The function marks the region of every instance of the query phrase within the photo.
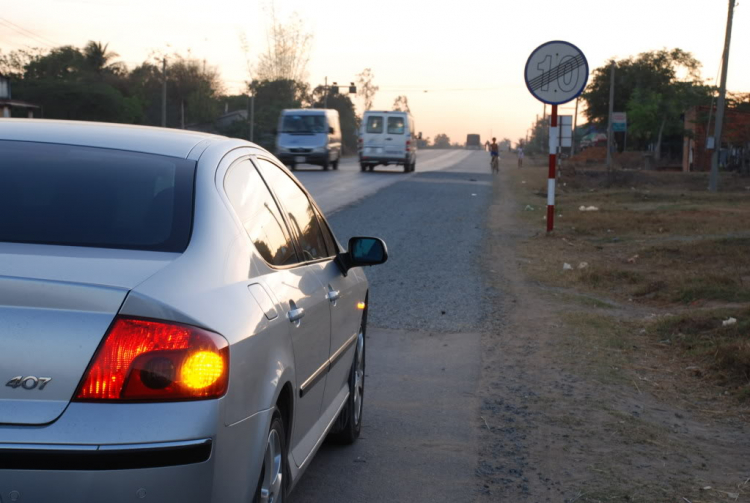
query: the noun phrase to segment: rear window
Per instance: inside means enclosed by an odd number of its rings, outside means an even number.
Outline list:
[[[181,252],[187,247],[192,227],[194,162],[176,158],[106,149],[27,142],[0,141],[0,242],[9,242]]]
[[[366,129],[366,133],[383,133],[383,116],[369,116],[367,120]]]
[[[388,134],[404,134],[405,126],[405,121],[403,117],[388,117],[388,123],[387,130]]]

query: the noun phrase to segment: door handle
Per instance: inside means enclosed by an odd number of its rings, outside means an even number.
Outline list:
[[[329,285],[329,291],[327,295],[328,300],[334,304],[335,306],[336,301],[339,300],[340,296],[340,291],[337,291],[333,290]]]
[[[294,308],[289,311],[287,315],[290,322],[294,323],[296,326],[300,326],[300,320],[304,317],[305,313],[304,308]]]

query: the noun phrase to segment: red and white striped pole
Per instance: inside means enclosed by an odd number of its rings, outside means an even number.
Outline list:
[[[551,119],[549,131],[549,157],[548,186],[547,227],[547,233],[552,232],[554,228],[555,187],[556,173],[557,151],[559,142],[558,115],[558,105],[552,105]]]

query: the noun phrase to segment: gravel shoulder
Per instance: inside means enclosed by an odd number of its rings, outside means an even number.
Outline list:
[[[519,244],[542,229],[543,222],[523,222],[517,217],[523,208],[509,189],[509,171],[517,169],[505,161],[497,180],[487,222],[483,259],[488,289],[496,292],[494,315],[482,339],[482,375],[478,392],[481,403],[475,423],[479,431],[478,492],[476,502],[607,502],[611,501],[678,502],[750,501],[750,451],[746,423],[662,399],[657,388],[663,384],[639,378],[639,371],[654,363],[647,352],[638,352],[638,360],[626,359],[617,339],[605,341],[597,327],[596,309],[575,296],[552,292],[525,276],[522,265],[536,258],[519,254]],[[623,321],[618,327],[622,334],[636,328]],[[572,323],[584,319],[587,323]]]

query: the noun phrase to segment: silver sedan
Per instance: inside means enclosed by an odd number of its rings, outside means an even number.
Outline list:
[[[386,245],[378,238],[354,237],[343,251],[317,205],[293,176],[269,152],[248,142],[212,135],[163,129],[75,122],[0,119],[0,399],[0,501],[39,502],[283,502],[326,436],[348,444],[358,437],[362,423],[368,284],[361,267],[386,262]]]

